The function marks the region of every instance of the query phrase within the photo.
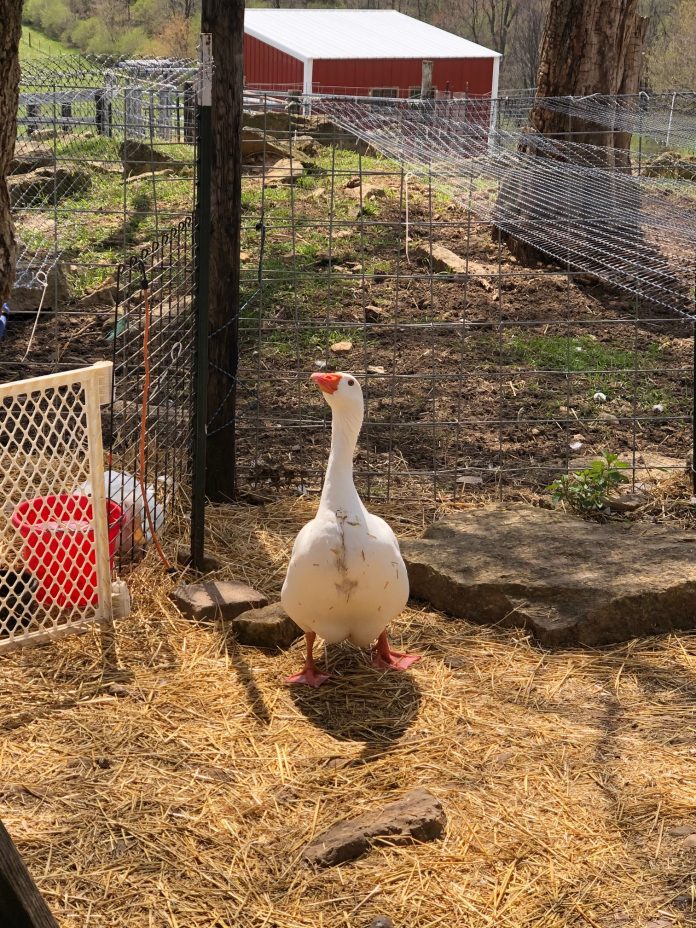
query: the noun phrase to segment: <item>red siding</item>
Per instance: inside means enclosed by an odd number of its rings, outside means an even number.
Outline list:
[[[247,86],[282,90],[295,89],[303,90],[304,68],[303,62],[245,33],[244,42],[244,73]]]
[[[417,59],[357,59],[353,60],[315,60],[313,67],[313,91],[319,93],[368,93],[371,88],[398,87],[400,96],[407,96],[410,87],[421,86],[422,62]],[[492,91],[493,58],[471,59],[435,59],[433,65],[433,86],[440,91],[444,91],[449,81],[449,91],[474,95],[488,95]]]

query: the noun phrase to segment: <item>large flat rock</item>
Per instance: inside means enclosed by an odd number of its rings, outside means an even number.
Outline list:
[[[386,843],[393,845],[436,840],[443,834],[446,823],[446,816],[440,801],[427,790],[418,787],[378,810],[367,812],[355,818],[335,824],[305,847],[302,857],[307,863],[315,867],[324,868],[354,860],[368,852],[373,844]]]
[[[528,628],[542,645],[552,647],[574,644],[601,645],[678,629],[696,629],[696,535],[665,526],[637,523],[594,524],[558,512],[524,506],[498,508],[474,510],[432,524],[421,539],[405,539],[401,545],[414,598],[424,600],[448,614],[476,622]]]

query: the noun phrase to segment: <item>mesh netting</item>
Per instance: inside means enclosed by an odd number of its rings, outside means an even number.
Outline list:
[[[614,132],[641,131],[654,139],[694,142],[694,94],[660,98],[604,98],[536,100],[534,104],[567,113],[568,132],[561,137],[547,137],[532,132],[522,124],[532,98],[519,97],[504,101],[481,99],[422,101],[373,100],[343,97],[305,99],[313,113],[321,113],[412,173],[449,190],[480,217],[566,267],[590,274],[683,316],[694,318],[693,280],[696,269],[696,166],[687,151],[680,151],[666,165],[663,151],[650,156],[640,152],[638,165],[625,150],[613,147]],[[595,124],[592,142],[586,141],[589,122]],[[573,127],[573,119],[582,120],[582,134]],[[681,168],[691,165],[693,175]],[[596,139],[604,133],[612,138]]]

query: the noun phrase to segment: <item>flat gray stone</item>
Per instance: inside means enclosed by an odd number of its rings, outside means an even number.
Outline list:
[[[252,609],[244,612],[233,619],[232,624],[233,632],[236,638],[241,644],[248,645],[269,649],[287,649],[303,632],[287,614],[280,603],[274,603],[264,607]]]
[[[9,174],[24,174],[32,172],[38,168],[52,166],[55,161],[55,157],[51,149],[40,146],[29,146],[16,153],[10,164]]]
[[[419,788],[407,793],[400,799],[385,806],[380,810],[365,813],[356,818],[334,825],[307,845],[303,852],[303,860],[312,866],[322,868],[332,866],[356,859],[369,851],[372,845],[377,843],[400,844],[431,841],[442,836],[446,823],[446,815],[440,802],[427,790]]]
[[[267,600],[262,594],[245,584],[236,582],[212,580],[178,586],[171,594],[171,599],[183,614],[199,620],[212,620],[218,618],[225,620],[231,620],[251,608],[259,608],[267,605]]]
[[[44,289],[38,282],[32,287],[14,287],[11,294],[10,303],[11,309],[16,312],[31,312],[37,310],[43,297],[42,311],[62,308],[71,298],[67,278],[62,263],[59,262],[47,272],[47,285],[44,297]]]
[[[401,544],[413,598],[424,600],[452,616],[467,618],[473,622],[526,627],[543,646],[554,647],[576,644],[601,645],[681,629],[696,629],[696,535],[663,525],[640,523],[592,523],[557,512],[526,506],[511,507],[499,506],[465,513],[430,525],[422,539],[404,539]]]

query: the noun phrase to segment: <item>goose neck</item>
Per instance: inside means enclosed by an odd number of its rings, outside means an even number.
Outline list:
[[[332,443],[322,495],[321,502],[334,508],[348,505],[356,494],[353,478],[353,460],[360,428],[360,423],[355,423],[343,417],[334,417],[332,424]]]

